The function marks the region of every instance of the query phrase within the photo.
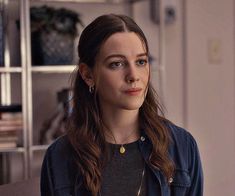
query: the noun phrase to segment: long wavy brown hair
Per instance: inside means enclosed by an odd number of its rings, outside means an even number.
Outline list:
[[[104,132],[104,126],[100,112],[98,97],[96,93],[90,93],[87,85],[82,78],[78,70],[76,70],[74,75],[73,86],[73,109],[69,123],[68,137],[76,153],[78,167],[83,177],[83,183],[86,188],[93,196],[97,196],[100,190],[102,177],[101,179],[102,170],[105,165],[105,160],[108,155]],[[166,119],[159,114],[161,110],[160,104],[158,102],[156,93],[149,81],[148,88],[145,100],[139,111],[140,127],[146,134],[150,140],[153,146],[151,154],[149,158],[149,162],[154,168],[159,168],[168,179],[173,175],[174,170],[174,166],[168,155],[168,148],[170,141],[170,134],[165,124]],[[90,69],[94,69],[97,55],[103,43],[113,34],[119,32],[135,32],[142,41],[145,46],[148,54],[149,53],[148,44],[145,35],[139,27],[130,17],[119,15],[110,14],[108,15],[103,15],[97,18],[84,29],[80,37],[78,48],[79,64],[84,63],[89,66]]]

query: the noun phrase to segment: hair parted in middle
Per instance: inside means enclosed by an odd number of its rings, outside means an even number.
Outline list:
[[[97,196],[100,190],[101,184],[102,169],[105,165],[108,154],[105,139],[104,128],[104,124],[100,113],[99,102],[96,92],[92,93],[89,92],[89,88],[86,83],[82,78],[78,70],[74,74],[73,91],[73,109],[68,126],[68,136],[76,154],[78,168],[83,177],[83,182],[88,191],[94,196]],[[168,155],[168,149],[170,142],[170,134],[165,124],[168,120],[161,116],[162,110],[157,98],[157,95],[149,80],[147,93],[144,101],[139,110],[139,119],[140,129],[147,135],[151,142],[152,146],[152,151],[148,161],[150,165],[161,170],[167,179],[173,176],[174,166]],[[87,65],[91,70],[95,69],[97,56],[104,42],[112,35],[119,32],[134,32],[141,40],[146,50],[146,53],[149,54],[149,50],[147,40],[143,32],[137,24],[130,17],[122,15],[109,14],[100,16],[92,22],[83,30],[79,40],[78,49],[79,64],[83,63]]]

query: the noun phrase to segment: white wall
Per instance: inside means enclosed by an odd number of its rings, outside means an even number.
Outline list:
[[[230,196],[234,195],[235,189],[234,185],[235,173],[235,126],[234,122],[235,112],[235,91],[234,81],[235,77],[234,62],[234,0],[228,0],[222,1],[220,0],[186,0],[186,27],[187,35],[186,39],[187,49],[187,115],[188,117],[187,126],[193,133],[197,140],[200,147],[204,169],[205,177],[205,196],[219,196],[223,195]],[[218,49],[218,62],[210,62],[208,48],[211,40],[221,43]]]
[[[197,141],[200,151],[204,170],[205,186],[204,196],[219,196],[223,195],[230,196],[234,195],[235,189],[234,183],[235,175],[235,101],[234,36],[235,29],[234,25],[235,19],[234,4],[234,0],[174,0],[176,7],[177,19],[174,24],[165,26],[165,35],[166,41],[165,51],[166,57],[165,61],[166,70],[165,74],[166,88],[165,87],[166,96],[164,101],[166,108],[166,114],[168,118],[177,124],[182,126],[192,133]],[[158,39],[159,27],[149,21],[149,6],[148,2],[139,2],[134,5],[134,10],[133,15],[137,22],[145,32],[149,41],[152,54],[157,58],[158,50]],[[157,89],[159,88],[158,72],[153,71],[152,76],[152,81]],[[215,45],[209,52],[211,43]]]
[[[165,63],[165,73],[160,73],[158,68],[159,64],[159,25],[151,21],[150,16],[150,5],[149,1],[138,2],[133,5],[133,16],[138,25],[142,28],[148,40],[151,55],[153,56],[155,60],[152,65],[152,73],[151,80],[153,85],[158,91],[158,93],[161,98],[161,102],[165,108],[165,115],[174,122],[182,126],[183,124],[183,106],[182,72],[183,67],[182,64],[182,26],[181,13],[182,5],[181,1],[178,0],[174,3],[176,7],[177,20],[172,24],[166,25],[164,30],[165,34],[165,49],[166,59],[164,59]],[[163,84],[164,88],[164,100],[162,99],[163,97],[161,89]],[[163,81],[159,76],[164,76]]]

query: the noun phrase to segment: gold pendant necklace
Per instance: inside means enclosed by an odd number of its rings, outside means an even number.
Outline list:
[[[119,149],[120,154],[124,154],[126,152],[126,148],[124,147],[124,143],[122,143]],[[128,140],[130,137],[131,136],[137,131],[134,130],[124,141],[124,142]]]
[[[122,145],[124,144],[122,144],[119,150],[120,153],[123,154],[124,154],[126,150],[124,146]]]

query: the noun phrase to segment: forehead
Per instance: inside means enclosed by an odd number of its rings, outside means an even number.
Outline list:
[[[146,53],[146,49],[145,44],[136,33],[132,32],[120,32],[116,33],[115,33],[108,38],[103,44],[100,49],[99,56],[101,57],[105,57],[108,55],[116,54],[120,54],[125,56],[129,56],[134,55],[134,56],[138,54]]]

